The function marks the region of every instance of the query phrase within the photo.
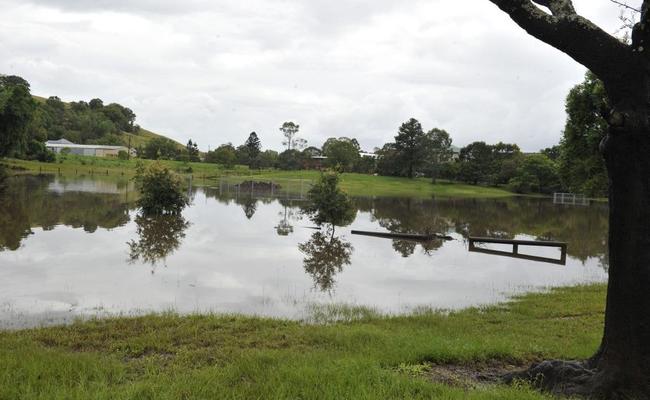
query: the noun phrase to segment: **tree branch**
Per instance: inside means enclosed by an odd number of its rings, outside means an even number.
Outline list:
[[[600,78],[604,80],[609,78],[617,80],[624,74],[631,63],[633,55],[631,47],[612,36],[587,19],[577,14],[571,0],[489,0],[509,15],[512,20],[534,37],[548,44],[565,53],[592,71]],[[533,4],[533,1],[537,4],[546,7],[551,11],[552,15],[546,13]],[[650,0],[644,0],[644,4]]]
[[[641,10],[634,7],[630,6],[626,3],[620,1],[614,0],[610,0],[611,2],[616,4],[622,7],[638,13],[642,12],[641,11]]]
[[[576,15],[576,12],[572,2],[572,0],[533,0],[533,2],[549,9],[554,16],[559,16]]]

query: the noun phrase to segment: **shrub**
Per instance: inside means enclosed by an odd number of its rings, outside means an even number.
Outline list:
[[[120,150],[118,153],[118,159],[121,160],[127,160],[129,159],[129,155],[128,152],[124,151],[125,150]]]
[[[27,144],[26,155],[26,159],[31,160],[37,160],[41,162],[55,162],[56,158],[55,154],[46,148],[44,143],[36,140],[32,140]],[[69,150],[68,148],[63,150]]]
[[[187,198],[183,193],[180,179],[172,171],[158,163],[154,163],[145,168],[141,163],[137,167],[137,173],[135,178],[136,184],[141,193],[141,197],[138,201],[138,205],[142,210],[143,214],[148,215],[171,214],[179,214],[189,203]]]

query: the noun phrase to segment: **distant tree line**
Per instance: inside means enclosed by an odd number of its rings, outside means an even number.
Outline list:
[[[520,193],[548,193],[563,190],[594,196],[606,196],[608,181],[599,145],[605,135],[606,123],[602,115],[608,103],[602,83],[591,73],[587,73],[584,81],[572,89],[566,99],[567,120],[560,144],[533,154],[524,154],[516,144],[499,142],[495,144],[476,141],[460,149],[453,147],[450,133],[436,127],[425,132],[418,120],[412,118],[400,125],[394,140],[374,150],[374,155],[365,156],[357,139],[349,137],[330,137],[319,147],[309,145],[300,135],[300,125],[291,121],[284,122],[279,129],[283,137],[284,151],[264,150],[256,132],[251,132],[245,142],[238,146],[228,142],[202,155],[196,142],[191,140],[184,146],[164,137],[156,137],[136,149],[140,158],[216,163],[230,169],[236,165],[245,165],[251,168],[274,168],[289,170],[328,168],[343,172],[353,172],[413,178],[426,177],[432,180],[445,179],[476,185],[506,186]],[[29,83],[20,77],[0,75],[0,155],[53,162],[55,156],[44,148],[44,140],[65,138],[74,142],[90,144],[125,145],[123,132],[137,134],[140,129],[135,122],[136,115],[132,110],[115,103],[104,105],[101,99],[65,103],[55,96],[38,102],[31,96]]]

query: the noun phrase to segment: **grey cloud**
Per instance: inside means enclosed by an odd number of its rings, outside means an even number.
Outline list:
[[[281,137],[277,129],[283,121],[293,119],[301,124],[303,136],[317,146],[330,136],[356,136],[366,150],[391,140],[400,124],[411,116],[420,119],[426,128],[439,127],[449,131],[457,144],[466,144],[474,140],[515,141],[528,151],[558,143],[564,121],[564,97],[570,86],[580,81],[585,70],[569,58],[530,37],[486,0],[476,0],[462,9],[449,0],[400,2],[392,0],[335,2],[322,0],[169,1],[0,0],[4,12],[0,18],[0,71],[25,76],[38,95],[58,95],[67,100],[102,98],[123,103],[136,111],[140,125],[182,141],[197,140],[204,151],[225,142],[242,143],[249,131],[256,130],[267,148],[281,149]],[[577,0],[576,7],[611,32],[617,28],[617,9],[607,1]]]

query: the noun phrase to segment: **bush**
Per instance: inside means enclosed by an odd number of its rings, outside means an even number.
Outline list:
[[[121,160],[127,160],[129,159],[129,155],[128,152],[124,151],[125,150],[120,150],[118,153],[118,159]]]
[[[31,160],[36,160],[42,162],[55,162],[56,158],[55,154],[46,148],[44,143],[36,140],[31,140],[27,146],[26,155],[26,159]],[[63,150],[69,150],[68,148]]]
[[[342,192],[338,186],[339,178],[339,174],[335,172],[329,171],[321,174],[319,181],[311,188],[308,194],[311,204],[306,208],[306,213],[310,215],[312,221],[318,225],[325,223],[329,223],[336,226],[344,226],[348,225],[354,221],[356,215],[356,211],[346,194]]]
[[[154,163],[145,168],[141,163],[137,167],[137,173],[135,178],[136,184],[141,193],[141,197],[138,201],[138,206],[142,209],[143,215],[178,214],[190,203],[183,192],[180,179],[172,171],[158,163]]]
[[[304,155],[298,150],[293,149],[291,150],[287,150],[279,154],[277,164],[277,168],[284,170],[299,170],[303,168],[304,159]]]

